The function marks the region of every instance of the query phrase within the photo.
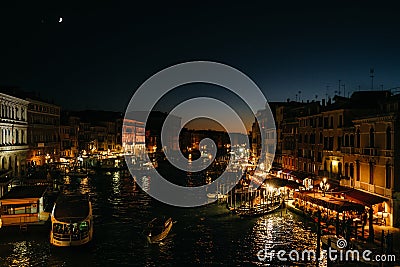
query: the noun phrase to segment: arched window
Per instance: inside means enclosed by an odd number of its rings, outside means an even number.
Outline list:
[[[8,169],[11,170],[12,168],[12,160],[10,155],[8,162]]]
[[[371,148],[375,147],[375,143],[374,140],[375,142],[375,137],[374,128],[372,128],[370,129],[369,138],[369,145]]]
[[[349,174],[350,178],[354,178],[354,164],[352,163],[350,163],[350,167]]]
[[[356,134],[356,142],[357,148],[360,148],[361,139],[360,136],[360,130],[358,127]]]
[[[386,188],[390,189],[391,187],[392,174],[392,170],[390,164],[386,164]]]
[[[369,182],[370,184],[374,184],[374,164],[371,160],[369,163],[369,175],[370,173]]]
[[[386,130],[386,148],[387,150],[391,150],[392,146],[391,133],[391,128],[389,125]]]
[[[344,146],[347,147],[349,147],[349,135],[346,134],[344,139],[346,140],[344,140],[345,142]]]
[[[352,133],[350,136],[350,147],[354,147],[354,136]]]
[[[360,181],[360,163],[358,159],[356,162],[356,180],[359,181]]]
[[[349,175],[349,164],[347,163],[345,163],[345,174],[344,172],[345,177],[348,177]]]

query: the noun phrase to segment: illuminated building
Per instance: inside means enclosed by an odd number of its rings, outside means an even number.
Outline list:
[[[28,101],[2,93],[0,93],[0,132],[1,130],[0,139],[0,168],[1,176],[6,175],[9,173],[13,176],[19,176],[24,174],[26,169],[26,160],[28,148],[27,141],[27,132],[28,124],[27,117]]]

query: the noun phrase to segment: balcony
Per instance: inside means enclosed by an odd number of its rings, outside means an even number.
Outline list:
[[[384,156],[385,157],[394,157],[394,151],[392,150],[386,150],[382,149],[381,151],[380,149],[380,155]]]
[[[340,151],[342,152],[340,153],[347,154],[354,154],[355,150],[355,148],[353,147],[341,147]]]
[[[28,149],[28,145],[24,144],[14,144],[12,145],[0,145],[0,152],[3,151],[12,151],[23,150]]]
[[[373,156],[378,156],[378,150],[375,148],[362,148],[362,155]]]
[[[355,183],[355,188],[361,189],[368,192],[390,198],[392,197],[392,189],[389,189],[384,187],[371,184],[363,182],[357,181]]]

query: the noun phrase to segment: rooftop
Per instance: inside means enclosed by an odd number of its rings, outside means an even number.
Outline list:
[[[65,222],[78,222],[86,219],[89,214],[89,200],[87,195],[77,194],[61,194],[57,199],[55,205],[54,216],[57,220]]]
[[[13,188],[0,199],[14,199],[33,198],[39,198],[43,196],[48,186],[46,185],[39,185],[35,186],[18,186]]]

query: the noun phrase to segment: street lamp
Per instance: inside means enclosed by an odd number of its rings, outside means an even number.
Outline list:
[[[323,192],[323,197],[325,197],[325,192],[328,191],[330,186],[327,182],[327,178],[323,178],[323,179],[320,183],[320,187]]]

